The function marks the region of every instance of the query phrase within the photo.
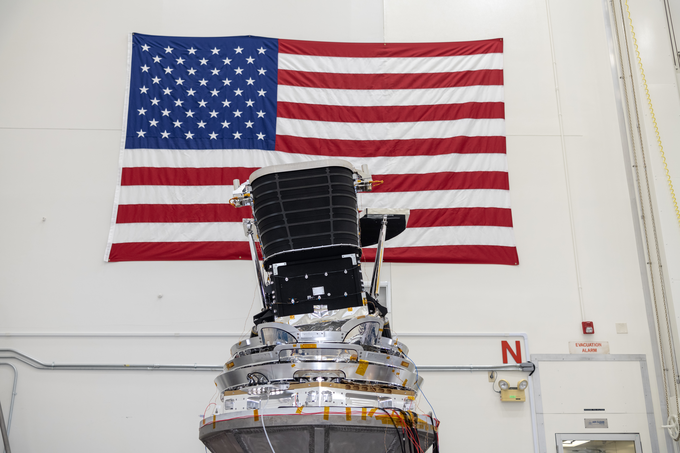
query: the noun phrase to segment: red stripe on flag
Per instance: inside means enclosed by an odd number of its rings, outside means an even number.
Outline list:
[[[164,223],[221,222],[241,222],[243,218],[252,218],[252,211],[247,208],[238,209],[228,204],[136,204],[134,205],[119,205],[117,215],[116,223],[120,224],[127,223]]]
[[[232,168],[228,167],[220,168],[215,167],[207,168],[172,168],[164,167],[160,168],[152,167],[130,167],[122,169],[121,186],[144,185],[173,185],[178,186],[201,185],[232,185],[234,179],[238,179],[243,182],[248,179],[251,173],[258,169],[256,168],[236,167]]]
[[[144,205],[119,205],[116,224],[133,223],[181,223],[204,222],[241,222],[243,218],[252,218],[251,210],[245,209],[237,209],[229,205],[211,204],[189,205],[166,205],[148,204]],[[511,209],[493,208],[450,208],[425,210],[414,209],[410,211],[408,228],[426,227],[455,226],[489,226],[512,227]]]
[[[284,152],[333,157],[340,156],[355,157],[404,156],[435,155],[458,153],[493,153],[506,154],[506,138],[501,136],[479,137],[467,137],[463,136],[441,139],[387,140],[378,141],[374,140],[341,140],[310,138],[277,135],[275,149]]]
[[[494,189],[503,190],[509,190],[508,176],[507,172],[443,172],[439,173],[407,174],[372,175],[373,180],[384,182],[374,186],[374,192],[406,192],[440,190]]]
[[[389,262],[420,263],[451,263],[519,265],[516,247],[469,245],[463,246],[435,246],[384,248],[384,261]],[[362,261],[374,261],[376,249],[368,248],[363,250]]]
[[[412,106],[368,107],[355,107],[279,102],[277,108],[277,117],[307,120],[352,123],[416,122],[421,121],[436,121],[455,120],[469,118],[479,119],[504,118],[504,103],[472,103]]]
[[[372,175],[374,180],[383,180],[382,184],[374,187],[375,192],[393,192],[435,190],[492,189],[509,190],[507,172],[439,172],[441,173]],[[123,174],[126,181],[123,185],[170,185],[177,186],[232,185],[232,179],[225,180],[220,177],[221,172],[215,172],[214,179],[208,178],[209,173],[202,171],[209,169],[199,168],[145,168],[125,168]],[[247,180],[252,170],[242,180]],[[217,204],[213,206],[229,206]]]
[[[162,261],[219,260],[250,260],[249,246],[247,242],[186,242],[142,243],[121,243],[112,245],[109,261],[115,262],[126,261]],[[516,247],[490,246],[427,246],[419,247],[385,248],[384,260],[388,262],[432,263],[468,263],[518,265]],[[375,257],[375,249],[364,249],[361,261],[373,261]]]
[[[416,89],[439,88],[490,85],[503,85],[503,70],[484,70],[437,73],[364,74],[323,73],[288,70],[278,70],[278,85],[283,85],[331,89],[354,89],[358,90],[399,89]]]
[[[250,260],[249,246],[247,242],[236,241],[226,242],[194,242],[120,243],[112,244],[109,261],[182,261],[205,260]]]
[[[414,209],[410,210],[408,224],[408,228],[444,227],[449,226],[489,226],[512,227],[512,218],[510,209],[496,208],[449,208],[445,209],[426,209],[428,210]]]
[[[456,56],[494,53],[501,53],[503,49],[503,39],[498,39],[452,43],[341,43],[286,40],[279,40],[279,53],[304,55],[360,58],[364,57],[391,58],[397,57],[404,58]]]

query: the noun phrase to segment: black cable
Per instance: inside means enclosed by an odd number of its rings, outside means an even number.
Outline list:
[[[418,415],[415,413],[411,413],[413,418],[412,420],[413,424],[413,429],[414,437],[416,440],[418,448],[422,451],[422,448],[420,447],[421,441],[420,443],[419,433],[417,428],[418,424]]]
[[[408,437],[409,441],[409,446],[412,453],[415,446],[416,450],[415,453],[418,453],[418,450],[422,450],[420,447],[420,443],[419,436],[417,430],[417,423],[412,417],[410,413],[401,409],[394,408],[401,414],[405,421],[405,429],[407,429],[410,434]],[[417,444],[413,442],[417,442]]]
[[[381,410],[389,417],[397,432],[397,438],[399,442],[401,449],[402,453],[406,453],[404,446],[404,441],[402,437],[402,434],[394,421],[391,414],[385,409],[383,408],[378,408]]]
[[[404,418],[408,421],[409,430],[414,436],[410,439],[414,439],[418,442],[416,451],[423,451],[420,447],[420,442],[419,433],[417,427],[418,415],[414,413],[411,416],[411,413],[397,408],[391,408],[395,411],[401,413]],[[439,449],[438,428],[439,421],[431,415],[426,415],[430,418],[433,429],[433,444],[432,442],[433,453],[439,453]]]
[[[431,420],[434,432],[434,438],[432,447],[433,449],[432,453],[439,453],[439,449],[438,428],[438,420],[436,425],[435,420],[433,416],[429,414],[429,416]]]

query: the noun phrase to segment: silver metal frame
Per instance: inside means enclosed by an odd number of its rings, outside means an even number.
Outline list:
[[[347,380],[358,382],[375,383],[405,388],[416,391],[422,385],[423,377],[414,371],[399,367],[374,363],[369,363],[360,375],[357,370],[360,365],[356,362],[303,362],[293,367],[287,362],[279,362],[232,369],[217,376],[215,382],[220,392],[244,386],[249,383],[249,374],[256,372],[261,373],[268,377],[269,382],[273,383],[286,382],[291,382],[295,380],[295,373],[301,370],[312,371],[342,372]]]
[[[548,453],[545,428],[540,375],[540,362],[613,362],[618,361],[639,362],[645,402],[650,440],[651,444],[651,449],[654,453],[659,451],[659,441],[656,435],[657,430],[655,421],[653,403],[651,399],[651,390],[645,355],[641,354],[580,355],[562,354],[535,354],[531,356],[531,360],[536,366],[536,370],[533,376],[533,381],[536,409],[536,414],[538,430],[539,453]],[[590,436],[590,434],[581,434],[582,437]],[[674,451],[669,448],[670,452]]]
[[[624,434],[600,434],[578,433],[558,433],[556,436],[557,453],[564,453],[562,442],[565,440],[595,440],[628,441],[635,441],[635,453],[642,453],[642,448],[639,434],[626,433]]]

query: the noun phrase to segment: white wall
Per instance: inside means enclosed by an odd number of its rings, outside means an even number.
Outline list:
[[[650,451],[649,437],[656,436],[666,452],[653,351],[656,347],[650,333],[615,100],[602,2],[581,0],[479,0],[231,1],[128,0],[119,2],[8,0],[0,2],[0,177],[0,348],[12,348],[47,362],[116,363],[224,363],[231,344],[250,327],[250,317],[258,310],[251,266],[248,262],[167,262],[103,263],[117,176],[129,32],[193,36],[255,35],[308,40],[390,42],[459,41],[504,38],[509,175],[519,266],[391,264],[386,271],[391,287],[395,331],[403,333],[526,332],[533,354],[568,354],[568,341],[582,340],[579,278],[585,317],[596,324],[592,339],[609,341],[613,354],[645,354],[649,366],[656,432],[648,432],[646,417],[633,412],[625,430],[642,433],[645,451]],[[11,436],[13,451],[204,451],[197,437],[198,418],[213,393],[213,372],[141,372],[37,371],[19,363],[19,384]],[[484,373],[427,373],[425,391],[442,421],[442,451],[532,451],[533,443],[531,403],[500,403]],[[404,336],[418,365],[467,364],[445,339]],[[661,1],[630,0],[633,15],[650,24],[638,38],[656,39]],[[670,143],[680,138],[674,127],[677,97],[659,88],[660,105]],[[554,432],[570,432],[584,417],[573,411],[561,426],[559,421],[543,426],[548,451],[554,451]],[[0,366],[0,402],[7,413],[12,374]],[[546,373],[540,382],[547,395],[570,397]],[[653,55],[653,46],[645,46],[645,57],[667,73],[668,55]],[[467,352],[486,358],[486,345],[468,337]],[[615,383],[620,369],[603,368],[601,378]],[[563,369],[575,381],[583,374],[582,366]],[[627,323],[629,334],[616,334],[615,323]],[[605,402],[614,408],[619,397],[614,391]]]

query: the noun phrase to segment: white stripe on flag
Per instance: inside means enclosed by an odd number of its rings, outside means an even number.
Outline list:
[[[322,160],[328,158],[323,156],[288,153],[275,151],[248,149],[212,149],[204,150],[162,149],[132,149],[125,151],[123,167],[187,168],[238,167],[258,168],[266,166]],[[507,172],[507,159],[504,153],[473,153],[471,154],[453,154],[426,156],[373,157],[365,158],[334,156],[334,158],[347,160],[358,169],[364,164],[368,165],[372,174],[418,174],[444,172],[461,172],[492,171]]]
[[[471,189],[469,190],[434,190],[418,192],[371,192],[358,194],[359,208],[383,208],[406,209],[432,209],[455,208],[473,208],[477,207],[488,208],[510,208],[510,200],[509,191],[496,189]]]
[[[391,192],[363,193],[359,195],[360,208],[368,207],[379,208],[412,209],[427,209],[481,207],[510,208],[509,194],[508,190],[486,189],[472,189],[470,190],[450,190],[419,192]],[[229,186],[121,186],[120,205],[138,204],[227,204],[232,196],[233,187]]]
[[[190,223],[139,223],[117,224],[114,236],[114,243],[144,242],[187,242],[210,241],[224,241],[245,240],[242,223],[238,222],[212,222],[208,223],[194,222]]]
[[[494,53],[458,56],[436,57],[395,58],[365,58],[325,57],[279,53],[279,69],[310,72],[360,74],[397,73],[431,73],[454,72],[476,70],[503,69],[503,53]]]
[[[492,85],[440,88],[384,90],[343,90],[280,85],[277,92],[277,102],[286,102],[325,105],[348,106],[398,106],[421,105],[437,105],[479,102],[504,102],[504,87],[500,85]]]
[[[448,227],[408,228],[398,236],[387,241],[385,245],[387,249],[397,247],[428,246],[459,245],[477,245],[502,246],[515,247],[513,231],[511,227],[479,226],[454,226]]]
[[[211,204],[217,203],[224,204],[229,202],[233,195],[233,186],[229,185],[209,186],[143,186],[121,186],[120,205],[137,204]]]
[[[349,140],[436,139],[466,136],[505,136],[505,119],[464,119],[444,121],[399,122],[389,123],[345,123],[277,118],[277,134],[311,138]]]
[[[241,223],[235,222],[226,222],[222,223],[145,223],[117,224],[114,243],[146,242],[180,242],[219,241],[245,241]],[[511,246],[515,245],[511,227],[474,226],[415,228],[406,230],[401,234],[385,243],[388,248],[397,247],[451,245],[478,245]]]

